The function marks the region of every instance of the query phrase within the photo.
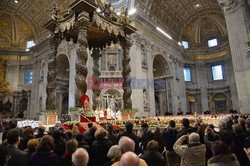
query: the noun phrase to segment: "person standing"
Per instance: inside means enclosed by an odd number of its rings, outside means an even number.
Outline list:
[[[27,153],[26,153],[22,151],[17,148],[20,141],[20,134],[18,130],[16,129],[11,129],[7,134],[7,140],[8,144],[7,149],[8,158],[7,165],[10,166],[17,166],[17,162],[18,164],[18,166],[27,166],[28,162]]]

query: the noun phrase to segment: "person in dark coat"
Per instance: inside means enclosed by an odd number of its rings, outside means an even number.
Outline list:
[[[165,147],[166,151],[165,154],[167,162],[169,166],[172,165],[174,165],[174,163],[180,162],[180,158],[179,157],[175,152],[173,149],[173,147],[175,143],[178,132],[175,128],[175,121],[171,120],[168,125],[168,126],[164,131],[162,135],[164,143],[165,143]]]
[[[146,150],[142,156],[140,157],[143,159],[144,159],[148,166],[166,166],[166,163],[162,155],[158,152],[159,148],[158,142],[154,141],[156,140],[151,140],[147,145]]]
[[[90,152],[90,148],[88,144],[88,143],[83,140],[83,135],[80,133],[77,134],[75,139],[77,140],[78,144],[78,148],[83,148],[89,153]]]
[[[148,142],[154,139],[154,135],[149,129],[149,125],[147,123],[143,123],[141,126],[142,132],[143,134],[140,140],[140,148],[142,151],[142,152],[146,150],[146,145],[147,147]]]
[[[107,154],[109,150],[112,145],[112,143],[111,141],[107,139],[107,132],[104,128],[100,128],[96,130],[95,135],[96,140],[93,142],[90,151],[90,165],[93,166],[102,166],[109,161],[110,161],[110,158],[107,157]]]
[[[54,145],[54,141],[53,137],[49,136],[50,135],[45,135],[41,140],[39,144],[36,152],[31,155],[30,164],[32,166],[59,166],[59,161],[57,156],[56,153],[53,152]]]
[[[114,144],[112,145],[117,145],[118,143],[118,136],[114,134],[113,129],[113,125],[112,124],[108,124],[106,128],[108,132],[108,139]]]
[[[27,155],[28,154],[24,152],[17,148],[19,141],[20,137],[19,139],[20,134],[18,130],[16,129],[11,129],[7,134],[7,141],[9,145],[7,147],[7,151],[9,158],[7,162],[7,165],[10,166],[17,166],[17,162],[18,164],[18,166],[27,166],[28,162]]]
[[[242,125],[238,124],[234,124],[232,127],[234,132],[235,132],[236,136],[236,140],[235,144],[238,146],[235,146],[235,148],[236,152],[235,150],[236,157],[237,157],[240,164],[241,165],[249,165],[249,161],[247,155],[245,154],[244,147],[244,142],[247,136],[247,135],[244,131]]]
[[[220,141],[215,141],[212,146],[213,156],[213,157],[208,160],[208,166],[240,166],[239,162],[238,162],[237,158],[234,154],[230,154],[230,152],[227,146],[224,142],[219,140]]]
[[[20,150],[24,150],[27,149],[27,144],[29,140],[35,138],[33,131],[34,130],[30,127],[26,127],[28,128],[25,128],[22,134],[22,137],[18,146],[18,147]]]
[[[40,126],[38,129],[38,133],[35,135],[37,139],[38,138],[42,138],[45,134],[44,135],[45,129],[43,126]]]
[[[3,166],[6,164],[7,158],[7,152],[6,147],[5,147],[2,145],[0,145],[0,165]]]
[[[160,131],[160,127],[157,126],[155,129],[154,134],[153,132],[154,136],[154,140],[157,141],[157,142],[159,146],[159,152],[162,153],[164,149],[164,145],[162,136],[162,132]]]
[[[177,135],[177,139],[184,135],[191,134],[193,132],[193,128],[191,126],[190,128],[190,123],[188,119],[187,118],[183,118],[182,120],[182,124],[183,128],[181,129]],[[187,142],[184,142],[184,144],[187,144]]]
[[[53,151],[57,154],[58,158],[59,159],[62,157],[66,150],[66,142],[61,136],[61,131],[59,130],[55,130],[54,132],[53,130],[52,136],[54,140],[54,149]]]
[[[83,140],[88,143],[88,144],[90,148],[95,139],[95,136],[94,136],[97,129],[95,126],[94,126],[89,129],[89,133],[85,138],[84,136]]]
[[[60,166],[72,166],[72,155],[76,150],[78,146],[78,144],[77,140],[73,139],[72,139],[68,141],[67,140],[66,146],[66,150],[65,154],[61,157],[60,162]]]
[[[125,136],[128,137],[134,141],[135,145],[135,150],[134,152],[138,155],[140,153],[139,146],[139,137],[133,133],[133,125],[129,120],[127,123],[126,121],[125,128],[125,132],[124,132],[118,136],[118,141],[119,141],[121,137]]]

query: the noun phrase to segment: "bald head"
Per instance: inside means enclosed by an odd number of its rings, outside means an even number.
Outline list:
[[[74,166],[87,166],[89,160],[89,156],[86,150],[82,148],[79,148],[73,153],[72,158],[72,162]]]
[[[195,133],[191,133],[189,137],[189,142],[192,143],[196,143],[200,142],[200,138],[199,134]]]
[[[124,137],[126,136],[123,137],[119,140],[118,145],[121,149],[122,153],[125,153],[129,151],[134,152],[135,148],[135,144],[133,140],[128,137]]]
[[[127,153],[123,154],[120,160],[120,166],[139,166],[140,164],[140,160],[139,158],[135,153],[131,152],[125,152]]]

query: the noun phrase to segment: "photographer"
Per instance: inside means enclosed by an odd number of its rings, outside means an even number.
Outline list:
[[[206,150],[205,145],[200,143],[200,136],[196,133],[192,133],[188,136],[189,135],[184,135],[179,138],[174,145],[173,149],[181,158],[181,166],[205,166],[205,156]],[[182,145],[183,141],[184,141],[187,140],[190,142],[186,145]]]

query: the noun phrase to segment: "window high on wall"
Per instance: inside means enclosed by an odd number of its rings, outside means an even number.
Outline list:
[[[26,51],[29,51],[30,48],[34,46],[35,46],[34,40],[29,40],[28,42],[27,40],[26,47]]]
[[[215,65],[213,66],[212,67],[212,73],[213,79],[214,81],[219,80],[223,80],[223,74],[222,65]]]
[[[184,40],[182,41],[182,45],[185,49],[189,48],[189,42]]]
[[[214,39],[208,40],[208,47],[213,47],[218,45],[217,39],[215,37]]]
[[[184,70],[184,81],[189,82],[193,81],[191,79],[191,69],[189,67],[185,67]]]
[[[24,83],[27,84],[32,84],[33,73],[32,69],[26,69],[24,75]]]

